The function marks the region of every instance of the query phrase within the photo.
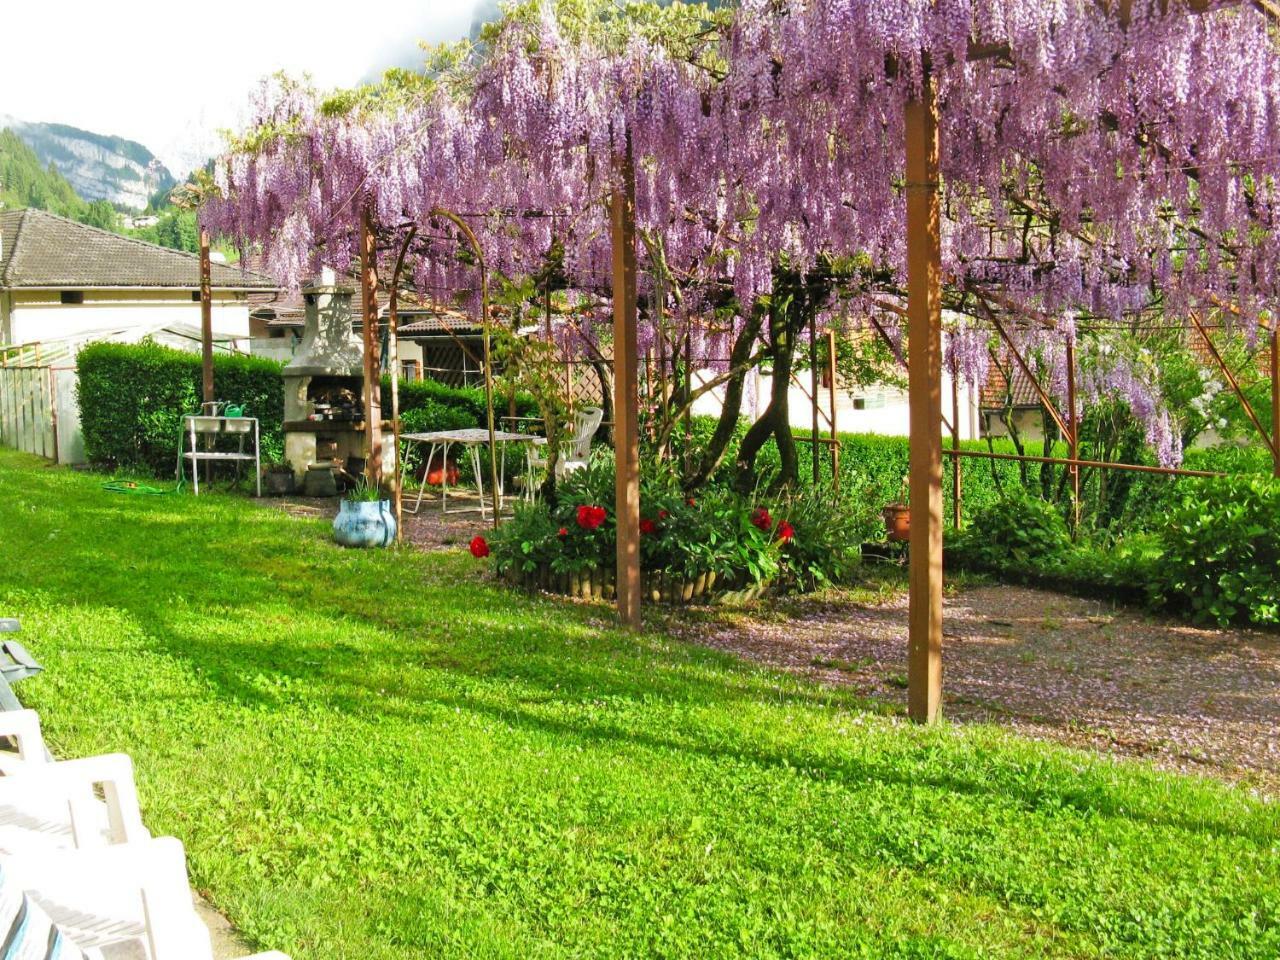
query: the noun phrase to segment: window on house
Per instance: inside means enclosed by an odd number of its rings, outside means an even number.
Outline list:
[[[77,290],[65,290],[60,292],[60,299],[62,304],[84,304],[84,292]]]
[[[198,290],[191,293],[191,300],[194,302],[200,302],[200,293]]]

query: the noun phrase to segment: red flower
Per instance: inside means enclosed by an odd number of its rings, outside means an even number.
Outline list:
[[[469,548],[472,555],[477,558],[487,558],[490,554],[490,549],[487,542],[483,536],[476,536],[470,542]]]
[[[763,507],[759,507],[752,513],[750,522],[759,529],[763,531],[768,531],[772,528],[773,524],[772,518],[767,508]]]
[[[686,501],[687,505],[691,507],[696,507],[697,503],[695,498],[689,497]]]
[[[657,532],[657,525],[654,520],[647,518],[641,518],[639,525],[639,532],[643,535],[651,535]]]
[[[669,515],[669,511],[663,509],[658,512],[658,520],[665,520]]]
[[[607,515],[606,509],[600,506],[581,505],[577,508],[576,521],[579,526],[587,530],[595,530],[602,525]]]
[[[567,537],[568,533],[568,529],[565,527],[560,527],[557,535],[562,538]]]
[[[777,532],[778,539],[785,543],[791,541],[794,536],[794,527],[789,521],[783,520],[778,523]]]

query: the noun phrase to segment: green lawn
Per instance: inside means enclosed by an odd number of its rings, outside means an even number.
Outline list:
[[[48,671],[18,688],[63,756],[124,749],[135,757],[148,824],[185,841],[195,882],[251,939],[304,960],[448,957],[1260,957],[1280,956],[1280,811],[1230,789],[1004,736],[994,729],[915,728],[824,689],[685,646],[657,633],[635,637],[610,629],[607,610],[520,597],[485,581],[469,554],[351,553],[330,545],[326,527],[231,497],[131,497],[101,491],[100,480],[0,451],[0,613],[23,617],[24,639]]]

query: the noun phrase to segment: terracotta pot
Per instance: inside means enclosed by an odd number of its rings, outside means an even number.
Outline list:
[[[885,521],[888,540],[896,542],[908,542],[910,530],[910,509],[908,505],[901,503],[893,503],[884,507],[882,513]]]

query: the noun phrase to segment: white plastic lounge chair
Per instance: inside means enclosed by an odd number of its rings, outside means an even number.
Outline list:
[[[7,738],[13,749],[0,751],[0,774],[7,775],[20,772],[30,764],[45,765],[51,759],[43,741],[38,714],[33,710],[24,709],[18,710],[0,711],[0,738]]]
[[[120,753],[91,758],[26,765],[20,772],[0,777],[0,853],[12,855],[29,854],[33,856],[57,850],[129,843],[152,838],[141,819],[130,758]],[[103,800],[95,794],[100,789]]]
[[[159,838],[94,849],[58,851],[49,855],[12,857],[3,861],[3,884],[25,892],[48,916],[66,940],[80,948],[89,960],[115,960],[126,957],[141,960],[213,960],[209,932],[195,911],[187,876],[183,846],[174,838]],[[273,950],[243,960],[288,960],[288,956]]]

